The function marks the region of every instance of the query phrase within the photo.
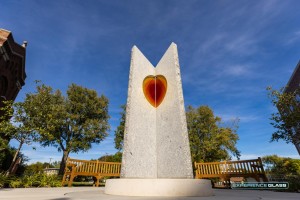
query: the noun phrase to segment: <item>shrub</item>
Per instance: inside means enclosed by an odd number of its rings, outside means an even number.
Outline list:
[[[0,188],[4,188],[11,187],[16,188],[14,187],[19,187],[20,184],[19,183],[17,180],[17,177],[13,176],[9,175],[11,176],[6,176],[5,173],[0,173]]]
[[[9,182],[9,187],[12,188],[19,188],[23,186],[23,184],[21,180],[16,178],[15,179],[11,179]]]
[[[60,187],[62,186],[61,181],[61,177],[60,177],[56,175],[36,174],[30,175],[26,175],[22,177],[8,176],[3,175],[5,174],[0,174],[0,188],[6,187],[13,188],[18,188],[22,187],[26,188],[33,187]]]
[[[38,174],[33,174],[35,175],[26,175],[21,178],[22,179],[23,187],[27,188],[32,187],[37,187],[39,186],[38,179]]]
[[[286,177],[287,179],[288,184],[289,182],[289,186],[288,191],[293,192],[300,192],[300,175],[291,175]]]
[[[59,177],[56,175],[37,174],[36,174],[32,175],[28,175],[23,177],[23,181],[24,187],[60,187],[62,186],[60,177]]]
[[[4,173],[0,173],[0,188],[6,187],[5,186],[5,185],[7,182],[7,178]]]

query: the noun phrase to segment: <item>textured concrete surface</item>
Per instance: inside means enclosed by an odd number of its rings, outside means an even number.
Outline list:
[[[155,178],[157,173],[156,160],[156,146],[155,123],[155,109],[151,109],[152,106],[149,104],[144,95],[142,85],[144,78],[150,74],[154,74],[154,69],[152,65],[136,46],[133,46],[131,54],[131,61],[129,77],[128,94],[126,112],[125,134],[124,141],[124,147],[121,174],[122,178]]]
[[[270,191],[248,190],[236,190],[224,189],[214,190],[214,196],[208,197],[138,197],[122,196],[108,195],[104,194],[104,188],[82,187],[75,187],[71,188],[35,188],[23,189],[25,188],[17,189],[0,189],[0,200],[132,200],[148,200],[152,199],[159,200],[300,200],[300,193],[294,193],[276,192]]]
[[[172,43],[157,65],[156,70],[156,74],[161,74],[166,77],[168,84],[168,89],[164,100],[161,105],[157,109],[156,116],[157,158],[158,178],[193,178],[192,166],[189,143],[184,102],[179,62],[178,57],[177,47],[175,43]]]
[[[155,122],[155,111],[146,99],[144,95],[142,86],[144,78],[149,75],[154,73],[154,69],[151,64],[139,50],[135,45],[132,49],[130,72],[129,76],[128,95],[126,111],[126,119],[125,128],[124,147],[121,174],[121,178],[155,178],[157,174],[156,145]]]
[[[176,44],[172,43],[158,64],[156,69],[140,51],[137,47],[133,46],[132,53],[129,80],[126,116],[124,146],[121,174],[121,178],[193,178],[191,158],[188,137],[185,114],[179,63]],[[143,92],[143,79],[149,75],[163,75],[167,80],[167,90],[165,98],[157,108],[153,107],[147,100]]]
[[[106,194],[115,195],[138,196],[171,196],[175,197],[184,196],[212,196],[213,192],[211,186],[211,180],[197,179],[111,179],[106,181],[105,192]]]

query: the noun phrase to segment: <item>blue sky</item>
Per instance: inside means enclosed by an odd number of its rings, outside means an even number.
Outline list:
[[[299,158],[294,145],[283,142],[269,143],[273,130],[269,118],[275,110],[267,96],[266,86],[271,86],[278,89],[287,83],[300,57],[300,1],[294,0],[279,1],[273,0],[249,1],[240,0],[204,1],[183,0],[179,1],[154,0],[150,1],[128,0],[89,0],[85,1],[75,0],[55,0],[51,1],[33,0],[0,0],[0,27],[12,31],[15,41],[22,44],[23,40],[28,40],[26,64],[27,79],[26,84],[17,97],[17,101],[22,101],[26,93],[34,91],[35,85],[34,80],[41,80],[46,84],[65,92],[69,84],[74,83],[87,87],[107,96],[110,101],[109,108],[111,129],[109,137],[99,145],[94,145],[90,151],[69,156],[80,159],[89,159],[116,152],[113,142],[115,128],[118,126],[121,111],[120,106],[126,102],[131,48],[135,44],[151,62],[155,66],[171,43],[175,42],[178,47],[185,104],[194,106],[209,105],[225,123],[235,118],[240,118],[238,134],[240,138],[237,145],[242,154],[242,159],[248,159],[271,154]],[[53,148],[44,148],[35,143],[37,150],[32,150],[32,146],[23,146],[23,153],[30,158],[30,162],[56,160],[61,160],[62,153]],[[17,145],[13,140],[12,145]]]

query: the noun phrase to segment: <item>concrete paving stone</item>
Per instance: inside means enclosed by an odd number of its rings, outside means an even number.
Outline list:
[[[96,191],[100,191],[98,190],[102,188],[90,187],[69,187],[71,188],[65,187],[61,187],[57,188],[7,188],[0,189],[0,200],[68,200],[71,198],[64,196],[68,193],[75,192],[80,192],[89,191],[87,192]]]
[[[157,200],[300,200],[300,193],[277,192],[264,190],[244,190],[222,189],[214,189],[214,196],[210,197],[136,197],[122,196],[108,195],[104,194],[104,188],[102,187],[98,188],[94,187],[73,187],[69,188],[66,187],[62,188],[28,188],[6,189],[0,189],[0,200],[132,200],[148,200],[152,199]]]

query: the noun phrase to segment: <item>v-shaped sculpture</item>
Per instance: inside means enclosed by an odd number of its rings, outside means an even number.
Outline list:
[[[187,128],[181,80],[180,69],[176,44],[172,43],[155,68],[135,45],[132,49],[132,54],[129,78],[128,95],[126,111],[124,146],[121,175],[122,178],[193,178],[193,174]]]
[[[106,181],[105,194],[136,196],[207,196],[212,195],[211,183],[210,180],[205,180],[193,179],[193,172],[187,127],[182,88],[180,69],[176,44],[172,43],[155,68],[135,45],[132,49],[130,71],[129,75],[128,94],[126,109],[126,115],[124,135],[124,143],[120,179],[111,179]]]

